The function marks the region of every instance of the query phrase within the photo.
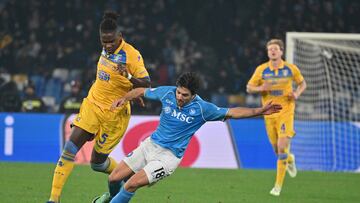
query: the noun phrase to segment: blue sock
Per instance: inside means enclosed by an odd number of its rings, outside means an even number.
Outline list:
[[[110,203],[128,203],[135,193],[136,192],[130,192],[126,191],[124,187],[122,187],[119,193],[112,199]]]
[[[111,197],[115,197],[116,195],[116,193],[117,195],[124,184],[125,184],[124,181],[120,181],[112,182],[109,181],[108,185],[110,194]]]

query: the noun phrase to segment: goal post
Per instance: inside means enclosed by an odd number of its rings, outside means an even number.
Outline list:
[[[292,150],[297,156],[297,164],[300,169],[309,170],[342,171],[355,171],[360,169],[360,34],[322,33],[310,33],[288,32],[286,35],[286,60],[297,65],[302,73],[307,83],[307,89],[301,96],[296,103],[295,126],[296,135],[292,142]]]

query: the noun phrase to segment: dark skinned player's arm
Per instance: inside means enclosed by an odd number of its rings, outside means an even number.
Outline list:
[[[151,81],[150,83],[150,78],[148,77],[142,78],[138,78],[132,77],[130,80],[130,82],[133,84],[133,88],[144,87],[150,87]]]

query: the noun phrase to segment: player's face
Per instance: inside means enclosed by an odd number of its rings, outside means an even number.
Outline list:
[[[283,55],[283,51],[281,50],[279,45],[275,44],[272,44],[267,47],[268,55],[269,59],[272,60],[276,60],[281,59],[282,55]]]
[[[100,33],[100,37],[101,43],[104,48],[106,52],[111,54],[115,52],[115,50],[119,47],[122,37],[121,39],[121,35],[119,35],[115,32],[110,32],[108,33]]]
[[[179,107],[183,107],[184,106],[194,98],[194,95],[192,95],[190,90],[184,87],[177,87],[176,92],[176,96],[177,104]]]

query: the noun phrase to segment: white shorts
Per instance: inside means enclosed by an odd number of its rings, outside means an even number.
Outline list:
[[[149,181],[149,184],[154,183],[163,178],[172,174],[181,162],[181,159],[177,157],[168,149],[162,147],[156,144],[152,141],[150,137],[142,142],[135,150],[127,155],[124,159],[124,161],[135,173],[143,169],[144,169]]]

